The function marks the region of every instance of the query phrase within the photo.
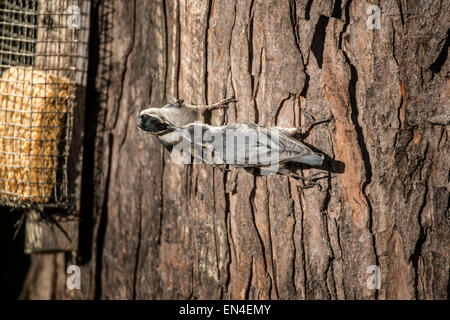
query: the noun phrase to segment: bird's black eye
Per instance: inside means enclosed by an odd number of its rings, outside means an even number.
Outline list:
[[[183,99],[180,99],[172,103],[166,105],[165,107],[170,108],[181,108],[182,105],[184,101]]]
[[[143,130],[155,134],[160,133],[169,129],[169,125],[161,120],[159,117],[153,116],[147,114],[143,114],[138,117],[137,121],[137,125]]]

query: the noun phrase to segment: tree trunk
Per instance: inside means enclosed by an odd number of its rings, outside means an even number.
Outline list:
[[[449,64],[447,58],[449,39],[448,26],[450,2],[437,0],[335,1],[279,0],[97,1],[92,12],[89,76],[87,92],[82,201],[80,216],[79,264],[81,268],[81,290],[65,290],[68,298],[133,299],[448,299],[450,230],[449,203]],[[323,188],[305,188],[302,181],[280,175],[261,177],[236,169],[224,173],[207,165],[175,165],[156,139],[138,130],[135,118],[141,109],[163,106],[170,96],[179,97],[192,104],[213,103],[225,97],[235,96],[238,102],[226,111],[213,111],[210,121],[213,125],[238,122],[294,127],[304,124],[302,109],[319,119],[334,115],[332,122],[316,126],[304,140],[334,160],[325,168],[332,176],[319,181]],[[381,9],[380,28],[370,29],[367,24],[373,18],[372,3]],[[381,283],[374,289],[372,266],[378,266]],[[302,170],[305,177],[326,172],[323,168]],[[41,258],[34,256],[30,273],[36,273]],[[37,287],[32,279],[43,279],[34,275],[24,290]],[[64,281],[57,286],[49,286],[49,290],[64,291]],[[54,263],[61,266],[59,257]]]

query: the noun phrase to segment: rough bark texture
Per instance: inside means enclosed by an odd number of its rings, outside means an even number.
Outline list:
[[[450,119],[448,46],[450,2],[446,1],[265,0],[127,1],[95,1],[93,10],[86,120],[86,137],[79,250],[83,289],[64,293],[73,298],[132,299],[220,299],[447,299],[449,287],[449,177],[450,149],[448,125]],[[315,188],[304,189],[301,181],[281,176],[255,177],[241,169],[223,173],[206,165],[176,166],[156,139],[139,131],[134,120],[141,109],[163,105],[170,95],[198,104],[212,103],[233,94],[239,101],[226,112],[213,111],[211,124],[242,121],[291,127],[302,124],[301,108],[321,119],[334,114],[334,121],[315,127],[304,141],[346,166],[341,170],[330,169],[332,177],[321,181],[323,192]],[[367,29],[367,7],[373,3],[381,8],[381,29]],[[378,264],[381,272],[380,290],[369,289],[367,267]],[[308,169],[302,172],[307,176],[324,170]],[[33,257],[32,271],[36,272],[38,257]]]

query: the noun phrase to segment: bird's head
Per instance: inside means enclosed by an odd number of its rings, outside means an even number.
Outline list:
[[[138,127],[144,131],[148,132],[155,135],[162,135],[167,133],[173,131],[174,127],[162,114],[159,109],[154,108],[150,108],[142,111],[139,115],[137,119],[137,123]]]

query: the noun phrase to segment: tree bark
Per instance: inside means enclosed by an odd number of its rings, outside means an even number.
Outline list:
[[[82,199],[80,217],[79,261],[82,279],[81,290],[65,290],[68,298],[83,299],[447,299],[449,292],[449,179],[450,147],[448,133],[450,114],[449,98],[448,25],[450,6],[448,1],[283,0],[101,1],[94,2],[87,95]],[[237,168],[225,173],[205,165],[175,165],[156,139],[138,130],[135,121],[140,109],[163,106],[171,95],[193,104],[208,104],[233,95],[238,101],[226,111],[213,111],[210,121],[213,125],[244,122],[293,127],[303,124],[302,109],[320,119],[333,115],[334,121],[315,127],[304,141],[344,166],[327,166],[332,177],[320,181],[323,190],[305,188],[302,181],[280,176],[257,177]],[[372,13],[366,9],[375,3],[381,10],[380,29],[368,29],[367,22]],[[380,268],[381,281],[379,289],[370,289],[368,268],[374,265]],[[324,172],[324,168],[302,170],[305,177]]]

